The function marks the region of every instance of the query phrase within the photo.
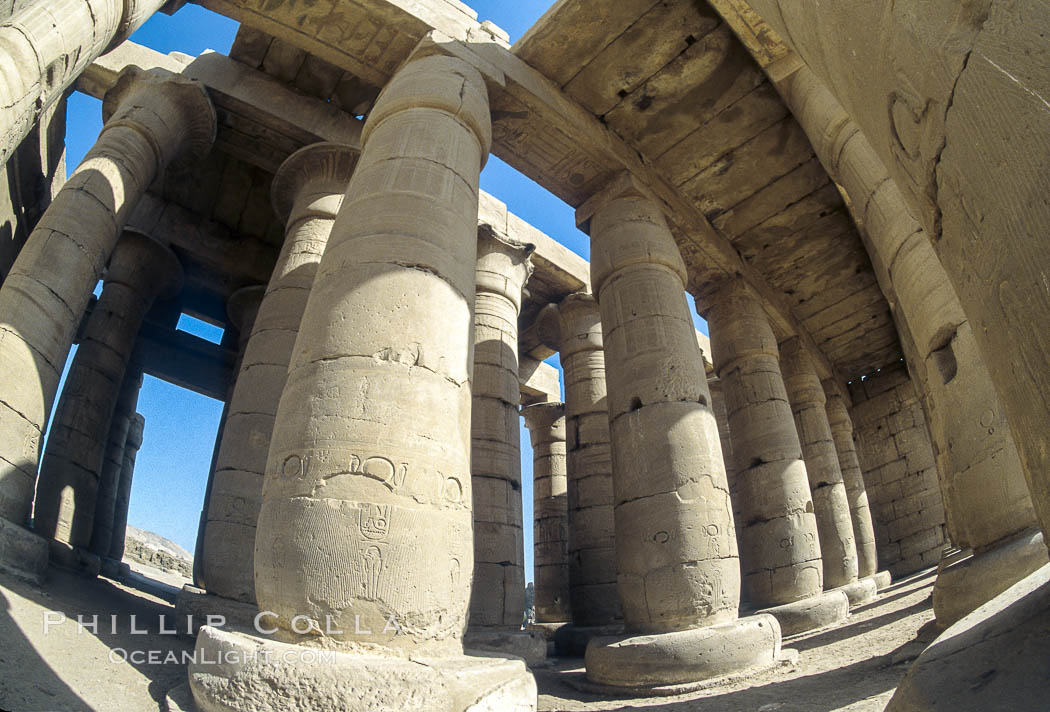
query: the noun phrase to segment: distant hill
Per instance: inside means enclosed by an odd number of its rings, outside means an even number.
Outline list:
[[[125,543],[125,558],[188,577],[192,577],[193,556],[174,542],[153,532],[128,526]]]

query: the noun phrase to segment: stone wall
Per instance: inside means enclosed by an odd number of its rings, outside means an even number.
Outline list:
[[[944,514],[932,449],[923,412],[912,382],[903,363],[898,363],[850,385],[857,450],[863,472],[874,523],[880,569],[887,569],[895,576],[911,573],[938,563],[945,540]]]

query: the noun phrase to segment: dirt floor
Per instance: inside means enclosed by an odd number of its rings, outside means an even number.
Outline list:
[[[187,679],[181,655],[192,651],[192,641],[169,632],[175,627],[172,605],[161,598],[103,578],[93,582],[55,569],[42,589],[2,574],[0,580],[0,712],[84,711],[167,712],[166,693]],[[572,684],[582,678],[582,659],[558,660],[553,666],[535,671],[540,693],[540,710],[653,710],[740,712],[817,712],[882,710],[911,661],[919,654],[932,635],[930,597],[935,572],[931,570],[898,582],[881,593],[878,600],[856,610],[842,626],[785,641],[785,647],[799,651],[798,661],[746,679],[704,691],[675,697],[616,699],[580,692]],[[123,660],[132,651],[153,651],[154,660]],[[75,620],[79,614],[87,625],[97,613],[98,625],[94,632],[80,627]],[[135,614],[135,633],[131,629],[130,615]],[[109,614],[118,612],[115,628]]]

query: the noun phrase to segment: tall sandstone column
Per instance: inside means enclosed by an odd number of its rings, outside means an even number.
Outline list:
[[[117,510],[124,464],[124,452],[127,445],[132,418],[136,411],[139,394],[143,380],[142,368],[133,362],[128,364],[112,418],[102,467],[90,546],[90,552],[102,558],[102,573],[111,577],[119,577],[119,563],[108,558],[113,543],[114,529],[118,515]],[[126,512],[122,515],[126,521]]]
[[[521,630],[524,620],[525,588],[519,411],[520,389],[518,374],[518,318],[524,286],[533,270],[529,256],[535,246],[514,242],[487,229],[478,229],[474,331],[471,474],[473,498],[474,566],[466,647],[512,653],[532,662],[544,659],[547,645],[541,635]]]
[[[611,449],[607,405],[605,357],[598,304],[590,294],[578,293],[567,296],[558,306],[560,362],[563,370],[565,389],[569,576],[572,624],[557,631],[556,640],[559,653],[582,656],[590,635],[611,632],[610,626],[617,626],[622,617],[616,578]]]
[[[802,448],[815,513],[823,567],[825,589],[841,588],[854,606],[870,601],[877,592],[874,581],[858,582],[857,552],[849,503],[837,452],[827,415],[825,393],[811,356],[796,336],[780,344],[780,361],[785,385]]]
[[[114,520],[108,559],[119,563],[119,572],[126,576],[127,566],[121,563],[124,553],[130,498],[137,455],[143,443],[145,420],[141,414],[135,413],[130,417],[127,438],[122,455],[122,467],[114,511]]]
[[[146,314],[157,297],[171,298],[182,286],[182,266],[171,249],[143,234],[125,230],[110,259],[102,292],[89,318],[66,379],[40,469],[34,513],[35,532],[50,539],[52,560],[62,565],[84,569],[86,573],[97,574],[101,563],[99,555],[90,552],[97,505],[102,497],[101,518],[110,520],[115,482],[111,479],[101,483],[105,453],[113,417],[138,332]]]
[[[836,383],[829,381],[824,384],[827,417],[836,449],[848,499],[857,551],[858,576],[862,578],[872,577],[877,573],[878,565],[875,537],[866,488],[855,445],[852,420],[843,394]]]
[[[617,580],[627,637],[593,638],[586,650],[587,678],[595,682],[623,686],[656,686],[692,682],[774,663],[781,635],[775,618],[764,615],[738,622],[740,571],[730,496],[703,360],[685,296],[686,268],[658,204],[635,185],[618,181],[580,207],[577,223],[589,221],[591,240],[591,282],[599,303],[607,366],[608,404],[612,449]]]
[[[4,164],[37,122],[95,59],[127,38],[167,1],[165,0],[33,0],[0,24],[0,91],[4,100],[0,115],[0,162]]]
[[[928,418],[938,466],[942,495],[957,545],[973,548],[975,555],[941,568],[934,593],[934,608],[940,626],[949,625],[1045,564],[1045,551],[1015,441],[968,319],[925,230],[912,218],[900,192],[862,132],[813,72],[803,66],[779,87],[831,175],[844,186],[865,229],[863,233],[878,278],[911,349],[924,386],[923,403]]]
[[[536,623],[541,624],[559,624],[571,621],[569,585],[568,525],[566,445],[566,427],[564,403],[540,403],[522,409],[521,414],[529,431],[533,454],[534,566]]]
[[[785,636],[827,625],[848,615],[848,600],[843,592],[833,591],[823,595],[823,568],[814,508],[801,446],[780,368],[777,342],[761,304],[752,291],[739,279],[721,285],[704,306],[710,330],[715,368],[724,385],[735,464],[734,503],[741,516],[740,555],[745,606],[767,610],[779,619]]]
[[[254,544],[267,455],[275,417],[301,321],[318,266],[358,156],[357,150],[339,144],[317,143],[294,152],[280,167],[273,181],[273,203],[278,214],[286,217],[285,239],[268,284],[250,324],[241,330],[245,340],[238,372],[228,404],[223,432],[211,481],[203,538],[201,570],[208,593],[231,599],[254,604]]]
[[[223,408],[217,430],[202,507],[198,520],[198,531],[195,543],[192,575],[195,588],[207,589],[208,585],[204,575],[204,543],[216,473],[216,465],[222,444],[230,409],[230,404],[251,333],[266,287],[258,284],[243,286],[230,294],[226,301],[227,328],[222,339],[222,345],[228,348],[231,343],[236,342],[236,354],[227,385]],[[177,608],[183,606],[187,588],[183,587],[176,602]],[[182,615],[183,610],[177,610],[177,615]],[[215,603],[214,598],[208,603]]]
[[[291,704],[352,710],[428,707],[459,710],[497,698],[507,707],[535,705],[536,685],[520,660],[462,656],[473,565],[470,460],[471,382],[479,172],[487,154],[491,135],[487,90],[478,71],[461,59],[428,56],[406,62],[383,91],[364,126],[362,153],[314,280],[276,417],[256,534],[255,583],[257,601],[281,639],[264,640],[205,627],[198,633],[197,652],[212,659],[221,651],[239,650],[243,662],[226,666],[190,665],[190,685],[199,706],[212,709],[286,709]],[[337,662],[310,663],[298,642],[322,645],[339,653]],[[261,646],[273,652],[278,664],[254,665],[251,657]]]
[[[96,143],[59,192],[28,239],[0,290],[0,433],[0,517],[21,527],[25,524],[33,494],[41,436],[78,323],[115,246],[130,210],[146,189],[167,166],[177,171],[209,151],[215,134],[215,115],[204,89],[191,81],[132,71],[122,76],[108,94],[102,108],[107,120]],[[5,548],[6,565],[24,569],[39,565],[40,545],[30,545]]]

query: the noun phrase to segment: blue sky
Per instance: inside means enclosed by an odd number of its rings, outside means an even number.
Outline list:
[[[216,434],[222,410],[222,403],[146,376],[137,409],[147,419],[144,441],[138,457],[129,513],[129,524],[166,536],[192,553]],[[492,155],[481,177],[482,188],[507,204],[510,210],[585,258],[589,257],[588,238],[575,228],[573,209]],[[177,51],[196,56],[206,48],[228,54],[239,24],[190,3],[170,17],[157,13],[131,39],[161,52]],[[67,121],[67,166],[72,171],[94,141],[101,127],[101,102],[76,92],[69,99]],[[491,20],[509,33],[513,43],[551,4],[549,0],[467,0],[483,20]],[[527,429],[521,427],[526,578],[532,581],[532,455]],[[185,317],[179,324],[182,329],[216,341],[221,334],[218,328]],[[697,327],[706,333],[706,325],[696,316]],[[556,356],[550,361],[557,366]]]

